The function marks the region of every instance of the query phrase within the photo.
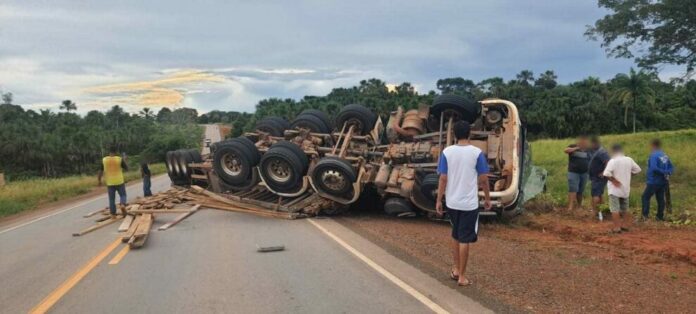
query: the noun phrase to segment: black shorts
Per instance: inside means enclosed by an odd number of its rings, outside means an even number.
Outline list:
[[[461,210],[456,210],[447,208],[447,212],[452,226],[452,237],[460,243],[473,243],[477,241],[479,209],[467,211]]]

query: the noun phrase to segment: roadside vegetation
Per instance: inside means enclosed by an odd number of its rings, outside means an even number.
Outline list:
[[[696,190],[696,163],[692,160],[696,154],[696,128],[687,130],[656,132],[642,132],[634,134],[612,135],[602,136],[601,140],[606,148],[615,143],[623,144],[626,155],[632,157],[641,167],[643,171],[632,179],[630,202],[630,209],[636,214],[640,211],[641,203],[641,197],[645,184],[649,141],[654,138],[661,138],[664,150],[670,157],[675,167],[675,174],[671,177],[670,184],[672,200],[673,214],[666,217],[678,223],[696,224],[696,194],[692,193]],[[547,183],[547,192],[531,202],[551,202],[553,206],[561,207],[567,205],[567,168],[568,156],[562,151],[566,146],[574,142],[574,138],[555,140],[538,140],[531,143],[534,164],[545,168],[548,172]],[[589,182],[586,188],[586,197],[583,204],[589,208]],[[651,209],[651,214],[654,218],[656,204],[653,197]]]
[[[180,109],[173,111],[163,111],[157,116],[146,107],[138,114],[127,113],[120,106],[114,106],[106,112],[91,111],[82,116],[74,113],[77,105],[68,99],[57,106],[61,112],[24,110],[21,106],[12,104],[12,95],[7,93],[3,95],[0,107],[0,172],[4,172],[8,181],[13,181],[38,177],[53,178],[95,172],[100,165],[101,160],[108,152],[109,146],[116,145],[121,152],[154,162],[163,161],[167,150],[200,147],[203,129],[195,124],[197,115],[196,111],[191,109]]]
[[[48,203],[62,200],[81,195],[92,191],[98,187],[96,173],[93,175],[82,175],[70,176],[59,178],[39,178],[10,182],[5,186],[0,188],[0,217],[4,217],[24,211],[34,209],[40,206]],[[140,180],[140,175],[139,168],[134,164],[130,171],[123,174],[127,182],[136,180]],[[151,164],[150,168],[153,175],[160,174],[166,172],[165,164],[159,163],[157,164]]]

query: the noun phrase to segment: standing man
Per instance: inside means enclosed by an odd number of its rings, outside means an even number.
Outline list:
[[[653,139],[650,144],[651,152],[648,161],[646,186],[642,198],[642,216],[644,220],[649,219],[650,201],[654,194],[657,202],[657,210],[656,219],[661,221],[664,220],[665,196],[665,192],[668,187],[669,176],[673,174],[673,166],[669,158],[661,148],[661,141],[658,139]]]
[[[482,188],[485,196],[484,203],[484,209],[489,211],[491,207],[488,176],[489,170],[486,157],[480,149],[469,143],[470,125],[467,121],[459,121],[454,126],[454,134],[457,140],[457,144],[449,146],[441,152],[437,171],[440,175],[437,195],[436,210],[439,216],[443,215],[443,195],[447,196],[446,206],[452,227],[452,241],[453,267],[450,276],[453,280],[457,280],[459,286],[468,286],[473,282],[465,277],[469,251],[469,244],[477,241],[479,210],[479,204],[478,189]]]
[[[610,159],[608,152],[602,146],[599,137],[593,136],[590,140],[593,152],[589,165],[589,176],[591,184],[592,208],[594,215],[601,215],[599,209],[599,205],[603,203],[603,195],[607,184],[607,180],[603,175],[603,173],[607,164]]]
[[[141,166],[140,170],[141,176],[143,180],[143,194],[145,197],[152,196],[151,187],[151,172],[149,168],[149,166],[146,159],[141,160]]]
[[[631,176],[638,173],[642,170],[631,157],[624,156],[621,145],[616,144],[612,146],[612,157],[607,164],[603,174],[609,180],[608,189],[610,210],[612,214],[612,220],[614,224],[614,228],[611,232],[618,233],[624,231],[628,231],[629,219],[627,214],[629,197],[630,193]]]
[[[583,195],[585,186],[588,179],[588,171],[591,154],[589,148],[587,136],[582,135],[578,137],[576,144],[569,145],[564,151],[568,156],[568,171],[567,175],[568,181],[568,210],[572,211],[575,207],[576,202],[580,206],[582,206]]]
[[[120,199],[120,207],[121,211],[124,216],[127,214],[125,207],[127,200],[124,178],[123,171],[128,169],[126,162],[120,155],[118,157],[116,145],[111,145],[109,151],[109,155],[103,158],[102,163],[102,167],[98,173],[98,180],[100,187],[102,184],[102,177],[105,177],[106,181],[109,203],[110,214],[114,216],[116,215],[115,194],[118,192]]]

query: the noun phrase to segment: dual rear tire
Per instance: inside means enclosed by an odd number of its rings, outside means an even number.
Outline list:
[[[298,146],[288,141],[281,141],[272,145],[266,153],[261,158],[259,164],[259,172],[263,180],[270,189],[278,193],[286,193],[291,194],[299,191],[303,185],[303,181],[309,165],[309,160],[302,149]]]
[[[166,153],[165,162],[168,174],[172,182],[176,185],[187,185],[191,183],[191,175],[193,174],[193,170],[188,165],[191,163],[199,163],[203,161],[200,152],[195,149],[191,149],[187,150],[183,149],[182,150],[170,151]]]
[[[213,157],[213,168],[218,177],[225,183],[230,186],[237,189],[249,186],[250,181],[253,181],[253,168],[259,163],[260,155],[258,150],[253,142],[245,137],[236,137],[238,138],[229,139],[219,143],[216,148]]]

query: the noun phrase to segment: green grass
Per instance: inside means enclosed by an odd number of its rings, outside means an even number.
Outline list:
[[[626,155],[632,157],[641,167],[643,171],[632,179],[630,200],[629,204],[632,210],[638,210],[640,206],[640,198],[645,185],[647,162],[647,158],[649,154],[649,141],[654,138],[660,138],[663,144],[663,148],[670,157],[675,167],[675,173],[670,180],[673,209],[675,214],[683,210],[688,215],[696,211],[696,158],[696,129],[687,129],[687,130],[656,132],[647,132],[632,134],[612,135],[602,136],[601,140],[606,148],[617,142],[623,145]],[[546,197],[552,198],[556,206],[565,206],[567,202],[567,155],[562,151],[566,146],[574,141],[574,139],[563,139],[561,140],[538,140],[531,143],[533,163],[538,166],[545,168],[548,172]],[[589,204],[589,183],[586,189],[586,197],[585,204]],[[656,205],[654,199],[651,209],[653,217]]]
[[[31,179],[13,182],[9,182],[6,186],[0,188],[0,217],[8,216],[23,211],[37,208],[40,205],[69,198],[87,193],[93,190],[97,185],[96,175],[89,176],[83,175],[51,179]],[[125,178],[126,182],[140,179],[139,169],[125,173]],[[164,164],[154,164],[149,166],[153,175],[166,172]]]

